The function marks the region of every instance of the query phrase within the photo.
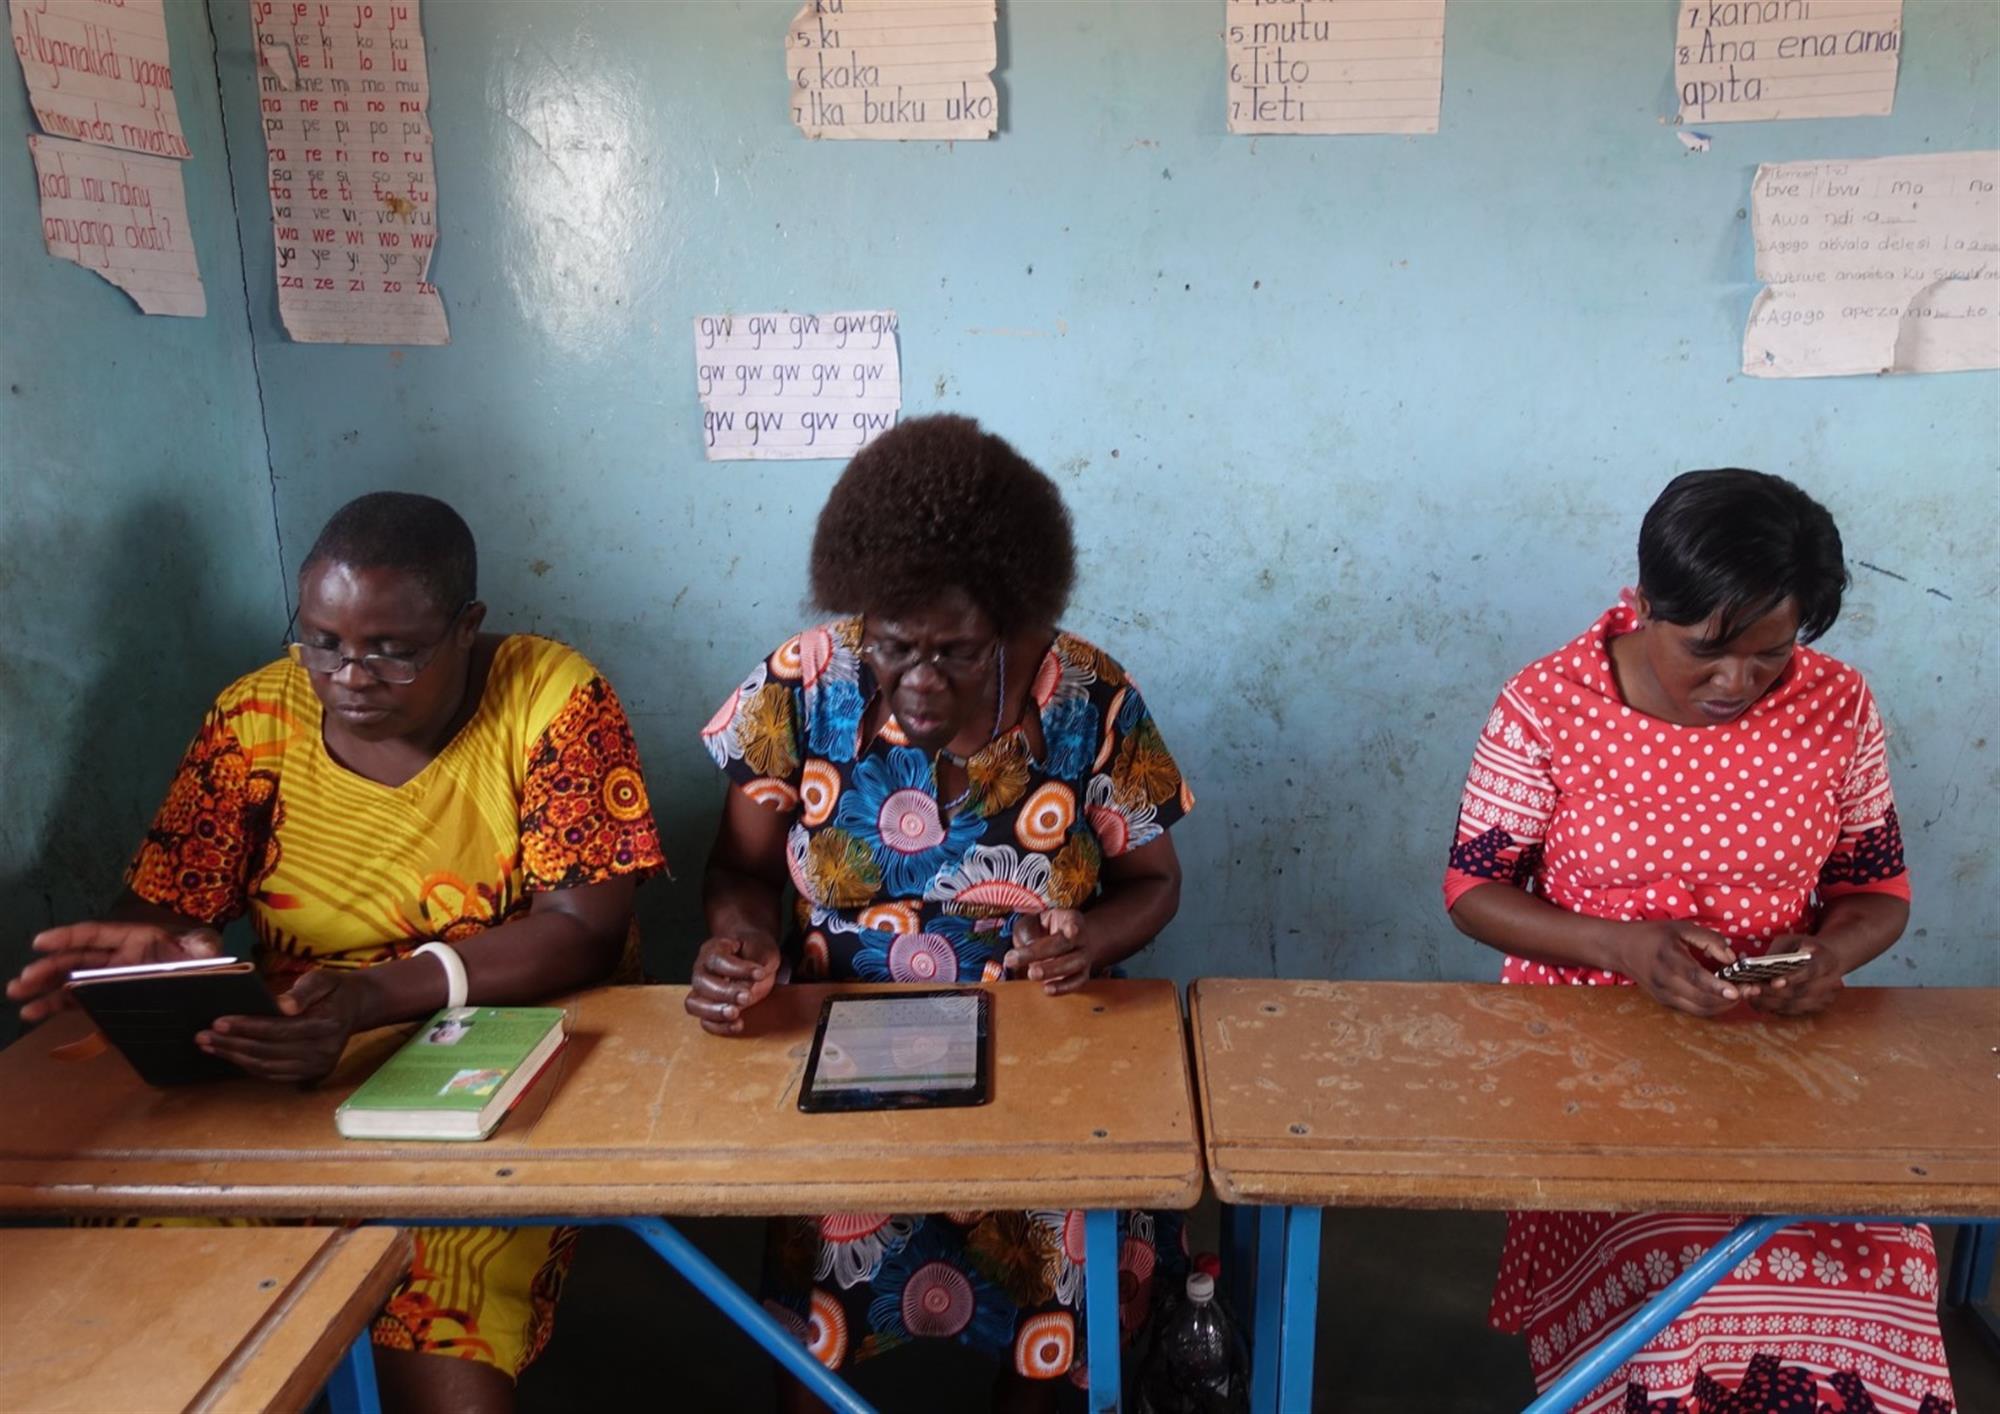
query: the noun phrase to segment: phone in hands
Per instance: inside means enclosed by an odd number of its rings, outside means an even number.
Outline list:
[[[1722,969],[1716,974],[1721,981],[1734,984],[1762,984],[1788,976],[1806,966],[1815,957],[1812,952],[1800,951],[1789,953],[1740,958]]]

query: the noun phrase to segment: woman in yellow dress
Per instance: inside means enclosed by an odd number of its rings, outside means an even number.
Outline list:
[[[222,926],[247,912],[255,935],[255,959],[278,996],[278,1018],[221,1017],[197,1044],[266,1081],[312,1082],[330,1073],[353,1033],[426,1017],[447,1004],[449,977],[440,957],[410,955],[427,942],[444,942],[462,962],[470,1004],[525,1004],[637,970],[632,908],[635,884],[665,866],[630,728],[610,684],[576,651],[538,636],[482,632],[473,536],[455,510],[430,497],[384,491],[349,502],[323,529],[300,569],[298,632],[285,657],[238,680],[211,707],[128,871],[125,891],[105,918],[52,929],[33,940],[37,957],[6,989],[30,1022],[67,1005],[62,985],[72,968],[216,955]],[[414,1268],[374,1323],[378,1376],[388,1408],[510,1410],[514,1379],[544,1345],[573,1246],[573,1229],[418,1229]]]

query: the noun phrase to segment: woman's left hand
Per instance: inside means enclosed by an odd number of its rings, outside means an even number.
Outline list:
[[[1813,960],[1783,976],[1762,984],[1749,999],[1752,1006],[1765,1013],[1779,1015],[1807,1015],[1825,1009],[1844,988],[1844,970],[1836,953],[1817,939],[1800,934],[1775,938],[1768,949],[1769,953],[1807,952],[1813,954]]]
[[[1052,909],[1039,914],[1023,914],[1014,926],[1013,945],[1003,959],[1004,970],[1041,982],[1047,995],[1056,995],[1077,989],[1090,979],[1095,966],[1085,914],[1071,909]]]
[[[277,999],[280,1017],[232,1016],[218,1018],[212,1028],[197,1035],[196,1042],[201,1049],[235,1065],[252,1076],[270,1080],[304,1083],[320,1081],[335,1068],[352,1033],[363,1028],[367,984],[362,974],[313,969]]]

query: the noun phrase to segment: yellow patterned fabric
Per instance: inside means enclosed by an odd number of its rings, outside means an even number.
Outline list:
[[[360,968],[403,957],[428,940],[460,941],[526,912],[535,893],[654,873],[665,865],[629,725],[613,689],[580,654],[548,639],[514,634],[497,645],[479,705],[464,727],[413,780],[392,788],[357,775],[331,758],[322,741],[322,710],[305,669],[281,659],[231,684],[212,706],[127,874],[137,896],[216,927],[248,913],[260,968],[275,988],[313,967]],[[575,1238],[574,1229],[418,1229],[414,1268],[374,1324],[377,1345],[480,1360],[515,1376],[545,1343]],[[629,937],[623,977],[637,977],[637,932]]]

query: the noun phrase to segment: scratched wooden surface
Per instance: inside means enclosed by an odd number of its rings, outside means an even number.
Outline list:
[[[710,1037],[682,1009],[685,987],[611,987],[572,998],[570,1044],[489,1141],[474,1144],[344,1141],[334,1132],[333,1109],[403,1038],[385,1030],[357,1041],[333,1079],[314,1092],[242,1080],[162,1091],[144,1087],[115,1053],[72,1059],[51,1052],[84,1029],[75,1015],[22,1038],[0,1055],[0,1211],[91,1213],[163,1212],[354,1217],[817,1213],[858,1209],[918,1211],[996,1206],[1192,1206],[1204,1180],[1178,996],[1167,981],[1102,981],[1057,999],[1024,982],[993,986],[994,1094],[989,1105],[969,1109],[811,1115],[796,1110],[797,1090],[823,997],[888,988],[781,986],[739,1038]]]
[[[1707,1021],[1668,1011],[1631,988],[1203,980],[1192,986],[1191,1014],[1209,1171],[1225,1201],[1449,1208],[1671,1209],[1925,1216],[2000,1216],[2000,989],[1853,989],[1819,1018],[1761,1018],[1745,1009]]]
[[[261,1228],[181,1229],[53,1229],[0,1231],[0,1402],[0,1409],[27,1414],[173,1409],[214,1414],[304,1410],[409,1265],[409,1235],[394,1229]]]

